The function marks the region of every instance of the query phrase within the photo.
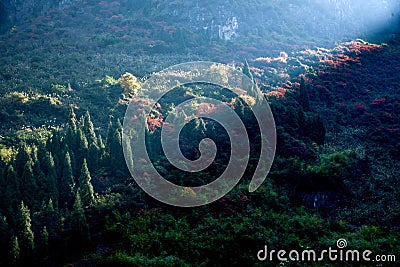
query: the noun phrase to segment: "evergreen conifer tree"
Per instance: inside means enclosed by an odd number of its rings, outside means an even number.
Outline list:
[[[304,76],[301,76],[300,86],[299,93],[299,102],[305,112],[307,112],[311,110],[308,93],[306,81]]]
[[[68,204],[71,203],[74,197],[75,181],[72,168],[71,159],[70,155],[68,151],[65,152],[64,160],[62,168],[63,169],[59,187],[60,199],[60,205],[66,203]]]
[[[71,214],[71,221],[72,235],[74,239],[83,242],[81,241],[86,241],[90,239],[89,227],[86,221],[85,213],[83,207],[83,203],[81,202],[81,198],[79,193],[77,193]]]
[[[4,195],[4,203],[3,203],[9,214],[13,214],[13,211],[16,210],[20,200],[21,196],[19,181],[12,165],[9,165],[6,171],[6,178],[7,184]]]
[[[69,128],[73,131],[71,132],[76,132],[77,128],[77,120],[76,115],[72,106],[70,106],[69,118],[68,123]]]
[[[55,165],[52,154],[49,152],[46,153],[45,166],[44,166],[46,177],[46,186],[48,194],[47,195],[48,198],[52,198],[56,207],[57,207],[58,199],[57,175],[55,169]]]
[[[14,164],[14,168],[16,172],[18,177],[21,177],[23,173],[24,169],[24,167],[29,158],[28,148],[26,144],[27,143],[22,143],[18,150],[15,160]]]
[[[97,145],[97,139],[93,124],[88,110],[83,117],[84,123],[83,129],[89,145],[93,144]]]
[[[32,254],[34,247],[34,234],[31,228],[31,221],[30,212],[29,208],[25,205],[23,201],[21,201],[20,207],[17,215],[17,219],[16,230],[18,238],[19,244],[20,250],[21,248],[21,253],[24,257],[32,255]]]
[[[10,243],[10,260],[13,265],[16,265],[20,258],[20,250],[18,238],[17,236],[13,236]]]
[[[81,174],[79,178],[79,187],[78,191],[82,204],[84,207],[89,206],[94,203],[94,192],[93,187],[91,183],[91,178],[90,173],[88,169],[86,159],[84,159],[81,171]]]
[[[29,155],[27,161],[24,165],[21,182],[20,187],[21,185],[21,191],[23,199],[29,205],[33,206],[37,204],[35,198],[38,191],[38,188],[35,177],[33,173],[33,162]]]

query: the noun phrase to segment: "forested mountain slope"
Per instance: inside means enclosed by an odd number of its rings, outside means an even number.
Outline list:
[[[338,238],[345,238],[352,249],[369,249],[375,254],[400,255],[399,223],[400,219],[399,171],[400,117],[400,47],[396,1],[217,1],[15,1],[1,0],[0,5],[2,33],[0,45],[0,265],[89,266],[263,266],[256,253],[266,245],[272,249],[293,249],[312,248],[319,250],[335,247]],[[191,158],[198,157],[198,142],[205,137],[215,139],[222,150],[210,168],[199,174],[188,175],[173,168],[160,149],[159,136],[167,115],[172,114],[174,104],[192,97],[212,96],[220,99],[233,108],[246,125],[251,139],[251,155],[248,167],[240,184],[226,196],[209,205],[191,209],[174,208],[157,202],[142,191],[132,179],[127,169],[122,151],[122,122],[129,100],[147,102],[146,95],[139,99],[135,91],[152,73],[174,64],[194,60],[210,60],[226,63],[252,78],[270,104],[275,120],[278,140],[275,160],[267,179],[257,191],[248,193],[248,184],[257,163],[260,143],[256,120],[242,100],[211,87],[182,86],[166,99],[147,120],[147,135],[150,153],[158,171],[177,184],[205,184],[214,178],[215,173],[222,173],[228,159],[229,138],[216,123],[203,119],[193,120],[180,137],[183,152]],[[315,266],[308,262],[286,262],[287,266]],[[181,193],[185,197],[195,197],[190,190]]]

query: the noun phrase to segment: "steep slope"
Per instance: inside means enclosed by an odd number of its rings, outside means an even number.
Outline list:
[[[236,1],[102,1],[14,1],[2,0],[1,5],[5,17],[10,19],[11,24],[5,24],[6,30],[0,38],[0,84],[3,103],[21,105],[21,101],[42,109],[50,108],[49,114],[38,114],[36,108],[23,109],[26,105],[2,112],[3,130],[29,125],[38,126],[45,124],[58,125],[63,123],[68,105],[74,104],[83,108],[92,107],[94,120],[106,124],[121,91],[111,91],[96,81],[105,80],[107,76],[118,77],[127,71],[139,77],[144,77],[155,71],[177,63],[202,59],[228,63],[265,56],[276,57],[284,50],[288,53],[318,46],[332,46],[334,42],[367,33],[364,29],[379,25],[392,25],[395,19],[390,16],[390,10],[396,11],[396,5],[391,2],[376,6],[374,16],[353,16],[363,10],[371,11],[375,1],[362,5],[358,2],[340,1]]]

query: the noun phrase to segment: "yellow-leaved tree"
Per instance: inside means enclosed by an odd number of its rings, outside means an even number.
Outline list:
[[[132,74],[128,72],[127,72],[121,76],[118,80],[118,82],[120,85],[124,90],[123,94],[124,98],[131,98],[137,95],[138,89],[139,89],[141,85],[138,79]]]

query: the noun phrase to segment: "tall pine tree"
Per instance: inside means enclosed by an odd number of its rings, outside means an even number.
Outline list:
[[[73,198],[74,200],[75,179],[74,179],[70,155],[68,151],[66,151],[64,156],[63,167],[62,165],[63,172],[62,170],[62,175],[59,186],[60,200],[60,205],[64,205],[66,203],[68,207],[70,203],[72,204]]]
[[[10,243],[10,249],[9,254],[10,261],[12,265],[17,265],[20,259],[20,248],[18,238],[17,236],[13,236]]]
[[[85,115],[84,113],[83,121],[84,119],[83,129],[89,145],[93,144],[97,145],[97,139],[92,121],[90,116],[89,111],[86,111]]]
[[[28,148],[26,144],[27,143],[22,143],[18,149],[14,164],[14,168],[16,172],[18,177],[21,177],[23,173],[25,164],[28,161],[29,157]]]
[[[27,204],[31,206],[35,206],[37,204],[36,195],[38,191],[38,187],[36,181],[36,179],[33,173],[33,162],[29,155],[26,163],[24,164],[22,176],[22,181],[20,185],[21,187],[21,191],[23,198],[23,199]]]
[[[21,196],[19,181],[12,165],[9,165],[6,171],[6,183],[7,183],[4,195],[4,201],[3,205],[4,205],[8,212],[8,214],[13,214],[14,211],[17,210]]]
[[[78,141],[78,147],[73,151],[76,151],[75,155],[76,159],[76,162],[78,166],[82,165],[83,161],[83,159],[87,157],[88,153],[88,147],[89,147],[87,139],[82,129],[80,128],[79,127],[77,131]]]
[[[79,178],[79,185],[78,192],[83,206],[89,206],[94,203],[94,192],[93,187],[91,183],[91,179],[90,172],[89,172],[87,164],[86,159],[84,159],[81,171],[81,174]]]
[[[68,124],[69,128],[71,128],[72,132],[76,132],[77,128],[77,120],[76,115],[72,106],[70,106],[70,110]]]
[[[23,201],[22,201],[17,215],[17,219],[16,230],[18,238],[19,244],[19,246],[21,250],[21,254],[23,257],[27,257],[31,256],[34,249],[34,234],[31,228],[31,221],[30,212],[29,208],[25,205]]]
[[[87,224],[82,201],[79,193],[77,193],[71,214],[71,219],[72,237],[74,241],[78,241],[80,244],[84,243],[90,239],[90,236],[88,224]]]
[[[43,168],[45,172],[46,178],[46,184],[45,184],[47,192],[47,198],[52,198],[57,208],[58,199],[58,195],[57,176],[54,160],[52,154],[48,151],[46,154],[46,159],[45,159]]]
[[[307,112],[311,110],[311,106],[310,105],[307,86],[304,75],[301,76],[301,77],[299,93],[299,102],[305,112]]]
[[[6,217],[4,216],[0,213],[0,265],[2,262],[2,257],[3,259],[5,258],[9,255],[3,252],[6,252],[8,247],[9,233],[8,223]]]

